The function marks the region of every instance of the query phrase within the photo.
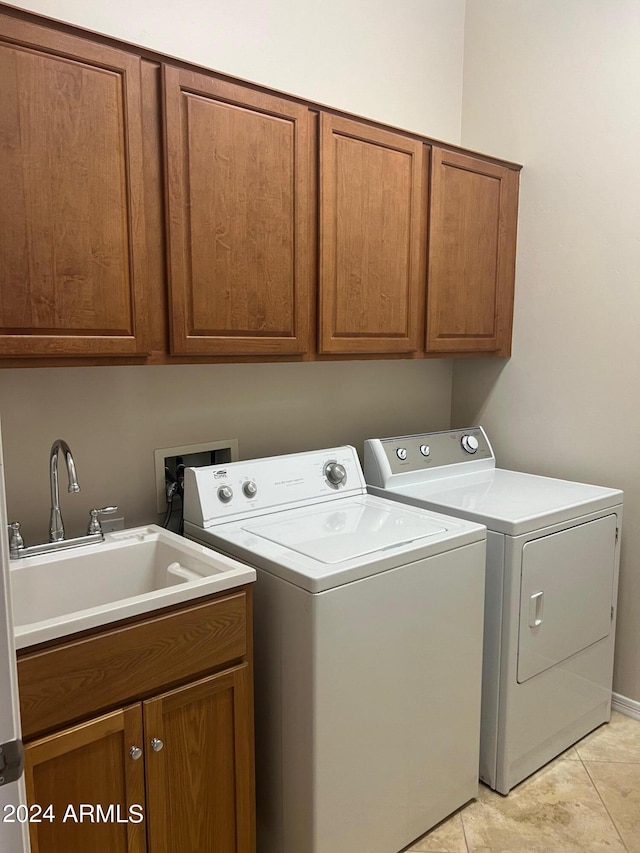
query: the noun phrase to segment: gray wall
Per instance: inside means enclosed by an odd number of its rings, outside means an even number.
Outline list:
[[[84,532],[89,508],[116,503],[124,513],[126,526],[157,521],[153,449],[237,437],[242,459],[351,443],[360,450],[366,437],[449,427],[451,361],[351,361],[342,363],[273,364],[0,370],[0,398],[3,402],[2,423],[9,519],[22,521],[27,544],[47,539],[49,498],[48,457],[51,440],[61,436],[70,444],[77,466],[82,492],[70,496],[66,492],[66,473],[61,474],[61,504],[68,534]]]
[[[640,347],[640,1],[562,0],[467,0],[462,144],[510,156],[526,165],[522,173],[513,357],[507,363],[462,361],[455,364],[452,419],[455,426],[481,421],[493,438],[501,466],[623,488],[625,501],[614,691],[640,701],[640,489],[640,399],[638,379]]]

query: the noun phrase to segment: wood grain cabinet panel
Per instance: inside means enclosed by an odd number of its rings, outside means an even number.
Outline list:
[[[515,258],[518,189],[518,171],[482,159],[433,147],[430,209],[426,348],[428,352],[493,352],[498,355],[510,355]]]
[[[140,96],[140,58],[127,52],[0,14],[0,242],[3,251],[0,267],[0,356],[136,356],[148,352],[144,296],[145,241],[142,196],[142,138]]]
[[[144,641],[154,620],[133,621],[121,629],[97,631],[84,638],[62,644],[54,642],[39,651],[21,654],[18,681],[21,695],[28,689],[32,697],[51,695],[51,679],[62,684],[56,702],[60,709],[24,726],[26,794],[33,818],[36,806],[42,807],[42,820],[29,826],[33,853],[197,853],[255,853],[255,778],[254,765],[251,586],[211,599],[208,605],[189,606],[156,617],[155,642]],[[216,608],[213,632],[197,614],[208,607]],[[35,739],[33,732],[54,721],[59,723],[54,732]],[[114,657],[109,661],[100,651],[101,640],[113,647]],[[187,644],[174,642],[176,626]],[[115,704],[125,696],[131,697],[124,708]],[[79,683],[88,698],[80,702]],[[128,675],[113,680],[114,673],[126,671]],[[81,713],[86,720],[70,727]],[[182,670],[175,670],[178,657],[182,660]],[[32,660],[36,669],[21,665]],[[77,821],[84,803],[84,820]]]
[[[29,824],[32,853],[84,853],[88,851],[108,851],[112,853],[146,853],[144,770],[144,760],[133,760],[129,753],[131,746],[143,747],[142,714],[138,704],[32,742],[25,747],[25,777],[28,803],[33,817],[37,815],[40,819]],[[32,811],[37,805],[42,809],[42,814]]]
[[[164,70],[165,139],[168,199],[171,353],[185,355],[304,354],[309,348],[310,285],[312,276],[311,231],[312,190],[309,143],[309,112],[305,106],[201,74],[165,65]]]
[[[255,850],[252,759],[253,752],[252,721],[247,709],[250,705],[250,688],[247,663],[143,702],[145,735],[148,745],[154,737],[163,743],[159,751],[147,750],[147,792],[149,845],[153,853],[250,853]]]
[[[215,667],[246,655],[248,650],[247,602],[248,592],[232,591],[213,600],[194,603],[184,609],[147,618],[129,625],[110,628],[96,634],[35,651],[26,651],[17,658],[22,731],[26,738],[92,713],[97,709],[108,708],[157,691],[172,682],[198,676]]]
[[[359,122],[323,113],[321,119],[320,176],[320,289],[319,350],[323,353],[411,353],[419,348],[423,284],[421,280],[421,250],[425,240],[421,232],[421,217],[424,204],[422,180],[423,144],[401,134],[376,129]]]

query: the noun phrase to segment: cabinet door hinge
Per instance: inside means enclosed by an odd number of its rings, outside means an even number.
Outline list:
[[[615,542],[617,543],[619,540],[619,527],[616,527],[615,536]]]
[[[611,607],[611,621],[613,621],[614,617],[615,610],[613,604]]]
[[[6,784],[16,781],[22,776],[24,767],[24,752],[22,740],[15,740],[0,745],[0,786]]]

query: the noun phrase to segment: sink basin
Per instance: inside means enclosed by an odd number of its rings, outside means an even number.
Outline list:
[[[220,554],[155,525],[107,533],[104,542],[22,559],[11,563],[10,571],[16,648],[25,647],[232,588],[256,580],[255,570],[230,557]]]

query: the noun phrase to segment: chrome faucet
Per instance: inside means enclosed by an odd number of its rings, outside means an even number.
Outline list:
[[[50,475],[51,507],[50,517],[49,538],[50,542],[57,542],[64,539],[64,527],[60,507],[58,472],[58,466],[59,450],[64,454],[68,477],[68,493],[76,493],[81,490],[77,480],[75,464],[71,451],[67,443],[63,439],[58,439],[53,442],[50,453],[49,467]]]
[[[90,520],[86,535],[66,539],[60,508],[58,468],[59,452],[63,453],[67,469],[69,494],[80,492],[73,455],[67,443],[61,439],[56,439],[51,446],[49,463],[51,502],[49,542],[26,547],[21,532],[21,522],[14,522],[8,525],[10,558],[16,559],[55,552],[61,550],[104,541],[104,536],[98,516],[117,512],[118,506],[108,506],[90,511]]]

